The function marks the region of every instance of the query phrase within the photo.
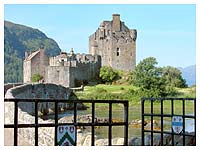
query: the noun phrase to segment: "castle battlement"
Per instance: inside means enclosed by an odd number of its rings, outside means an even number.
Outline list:
[[[74,87],[76,81],[88,81],[94,78],[99,75],[101,65],[102,66],[110,66],[114,68],[119,70],[130,71],[134,70],[136,62],[136,47],[137,31],[134,29],[129,29],[120,19],[120,14],[113,14],[112,17],[113,17],[111,21],[105,21],[101,22],[97,30],[93,34],[89,36],[89,54],[75,54],[73,48],[71,49],[69,53],[65,52],[62,52],[58,55],[53,57],[48,57],[45,53],[44,47],[40,47],[38,51],[34,52],[29,55],[28,52],[25,52],[24,69],[24,83],[30,83],[32,78],[34,74],[39,74],[43,77],[43,81],[47,83],[51,83],[60,84],[66,87]]]
[[[78,65],[92,63],[96,63],[100,60],[99,59],[100,56],[89,54],[79,54],[81,53],[77,54],[73,53],[74,54],[68,53],[60,53],[62,54],[52,57],[49,58],[49,66],[61,66],[76,67]]]
[[[90,36],[89,37],[89,53],[93,55],[100,55],[102,60],[102,66],[110,66],[114,68],[119,70],[130,71],[134,70],[136,63],[136,45],[137,33],[136,29],[129,29],[125,24],[125,23],[120,20],[120,15],[118,14],[113,14],[113,18],[112,21],[105,21],[101,22],[97,30]]]

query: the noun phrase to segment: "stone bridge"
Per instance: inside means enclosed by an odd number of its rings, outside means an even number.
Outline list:
[[[40,83],[38,84],[27,84],[18,86],[8,89],[5,95],[5,98],[20,98],[24,99],[33,98],[44,98],[49,99],[47,98],[54,99],[65,99],[67,100],[73,95],[72,90],[71,90],[60,85],[52,84],[44,84]],[[39,115],[44,115],[55,112],[54,111],[54,103],[49,102],[44,103],[39,103],[38,106]],[[19,106],[21,110],[28,113],[32,115],[34,115],[35,111],[35,106],[34,102],[19,102],[18,106]],[[59,110],[57,111],[64,111],[70,108],[71,107],[70,104],[64,103],[59,103],[58,106]]]

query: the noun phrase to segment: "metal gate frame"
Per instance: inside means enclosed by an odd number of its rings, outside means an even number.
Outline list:
[[[183,145],[185,145],[185,136],[190,136],[195,138],[196,141],[196,138],[196,98],[142,98],[141,103],[142,103],[141,107],[142,105],[142,146],[146,145],[145,144],[145,132],[147,132],[151,133],[151,146],[153,146],[153,133],[160,133],[161,135],[161,145],[163,145],[163,134],[171,134],[172,138],[172,145],[174,145],[174,135],[179,135],[183,136]],[[183,110],[182,111],[182,115],[178,115],[183,117],[183,132],[179,134],[173,132],[173,129],[171,129],[171,132],[163,131],[163,118],[166,117],[172,117],[177,114],[174,114],[174,101],[178,101],[176,100],[182,101],[182,106]],[[185,132],[185,119],[188,118],[194,119],[194,125],[195,125],[194,129],[194,133],[195,135],[187,134]],[[189,115],[185,114],[185,101],[194,101],[194,115]],[[153,130],[153,117],[160,117],[161,119],[161,131],[157,131]],[[168,101],[166,100],[171,101],[171,114],[164,114],[163,111],[163,101]],[[153,111],[153,102],[156,101],[160,101],[161,105],[160,104],[161,113],[159,114],[154,114]],[[147,116],[151,117],[151,130],[145,130],[144,127],[145,116]],[[149,113],[145,113],[145,109],[144,107],[145,101],[150,101],[151,107],[151,112]],[[196,146],[196,142],[195,140],[195,144]]]
[[[124,145],[127,146],[128,144],[128,101],[126,100],[77,100],[57,99],[8,99],[4,98],[4,102],[13,102],[14,104],[14,124],[4,124],[4,128],[14,128],[14,146],[18,146],[18,128],[35,128],[35,146],[38,146],[38,128],[41,127],[54,127],[55,129],[54,145],[57,146],[57,127],[61,125],[74,125],[75,127],[80,126],[91,126],[92,133],[91,140],[91,146],[95,146],[95,136],[94,134],[95,130],[95,126],[108,126],[108,146],[112,146],[112,127],[115,126],[124,126]],[[35,103],[35,124],[18,124],[18,103],[20,102],[31,102]],[[42,103],[40,102],[53,102],[55,105],[55,123],[51,123],[45,124],[44,123],[40,124],[38,122],[38,103]],[[58,103],[70,103],[74,104],[74,122],[72,123],[58,123]],[[79,103],[91,103],[92,105],[92,122],[90,123],[81,123],[77,122],[77,104]],[[97,104],[98,103],[105,103],[109,104],[109,121],[106,123],[101,123],[95,122],[95,104]],[[123,104],[124,106],[124,121],[122,122],[112,122],[112,104]],[[77,140],[76,138],[75,145],[76,145]]]

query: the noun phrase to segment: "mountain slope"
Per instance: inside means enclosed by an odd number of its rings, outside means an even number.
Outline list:
[[[4,72],[4,83],[13,82],[22,82],[22,67],[24,55],[24,51],[27,50],[32,51],[36,50],[42,45],[44,45],[46,54],[49,56],[54,56],[60,53],[60,49],[58,45],[54,40],[49,38],[42,32],[37,29],[33,29],[33,28],[22,25],[16,24],[6,21],[4,21]]]
[[[182,73],[183,78],[184,78],[189,86],[194,85],[196,85],[196,65],[191,65],[193,66],[189,66],[185,68],[178,68]]]

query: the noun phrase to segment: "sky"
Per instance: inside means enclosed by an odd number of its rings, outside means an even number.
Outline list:
[[[161,4],[157,5],[153,4],[140,4],[142,5],[134,4],[123,5],[109,4],[95,4],[91,5],[87,4],[78,4],[74,5],[68,4],[40,4],[36,5],[30,4],[22,5],[24,4],[6,4],[4,7],[4,20],[10,21],[18,24],[22,24],[34,28],[36,28],[43,32],[49,37],[54,39],[62,50],[69,52],[71,48],[74,48],[75,52],[80,53],[88,53],[89,50],[88,45],[88,37],[96,31],[102,21],[106,20],[111,21],[112,19],[112,14],[116,13],[120,14],[121,21],[124,21],[127,26],[131,29],[137,29],[136,52],[136,61],[137,65],[142,59],[149,57],[156,57],[159,66],[164,66],[185,67],[196,64],[196,5],[192,4]]]

